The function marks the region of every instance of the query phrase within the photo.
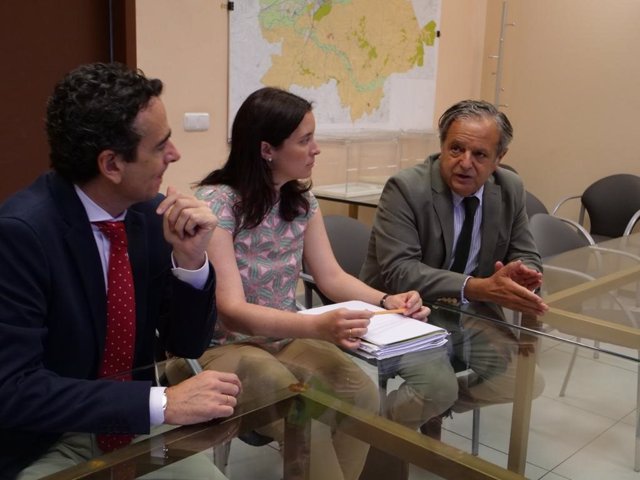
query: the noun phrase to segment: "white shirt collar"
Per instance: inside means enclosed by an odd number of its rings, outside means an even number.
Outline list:
[[[101,207],[97,204],[85,193],[82,190],[79,186],[74,184],[74,188],[81,202],[87,213],[90,222],[109,221],[123,221],[126,215],[126,210],[117,217],[113,217]]]
[[[463,197],[452,191],[451,190],[453,202],[454,207],[458,207],[461,203],[463,201],[464,197]],[[484,185],[483,185],[471,196],[475,196],[479,200],[479,204],[477,205],[482,205],[482,198],[484,189]]]

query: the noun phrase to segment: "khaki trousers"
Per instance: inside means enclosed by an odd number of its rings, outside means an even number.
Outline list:
[[[242,388],[238,402],[259,401],[265,391],[272,391],[285,388],[294,383],[302,382],[370,412],[377,413],[379,408],[379,396],[377,386],[348,356],[334,345],[324,341],[305,339],[296,339],[276,353],[268,352],[259,346],[248,344],[232,344],[211,348],[198,360],[204,369],[237,373],[242,383]],[[362,470],[369,445],[336,430],[336,417],[330,412],[325,412],[323,422],[312,422],[311,477],[319,479],[337,479],[356,480]],[[183,380],[192,374],[183,360],[177,359],[167,365],[167,377],[172,384]],[[283,421],[259,431],[283,443]]]
[[[102,455],[103,453],[98,446],[95,435],[88,433],[66,433],[42,456],[18,475],[17,480],[36,480],[85,462]],[[212,456],[204,453],[199,453],[138,478],[146,480],[190,479],[197,480],[221,480],[228,479],[213,465]],[[149,435],[141,435],[134,438],[133,443],[147,439],[175,427],[169,426],[153,427]]]

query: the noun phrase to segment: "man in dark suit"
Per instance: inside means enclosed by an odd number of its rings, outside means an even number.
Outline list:
[[[122,346],[118,341],[107,342],[111,313],[107,313],[112,296],[107,278],[111,241],[94,221],[125,222],[128,257],[133,280],[134,330],[127,370],[152,364],[156,350],[191,358],[200,356],[209,344],[215,320],[215,275],[204,251],[218,220],[202,202],[169,188],[166,197],[158,194],[164,171],[181,157],[170,139],[171,133],[161,98],[162,82],[117,64],[89,64],[72,71],[56,87],[47,105],[47,125],[52,171],[39,177],[31,186],[9,198],[0,208],[0,478],[38,478],[104,453],[94,434],[146,434],[153,426],[190,424],[232,414],[240,384],[237,375],[207,371],[169,389],[153,386],[151,375],[143,374],[126,381],[100,378],[107,343]]]
[[[439,119],[441,153],[432,155],[423,163],[400,172],[387,181],[378,206],[367,255],[359,278],[374,287],[389,292],[417,290],[425,301],[445,300],[452,303],[488,302],[529,314],[542,315],[548,308],[535,292],[542,282],[541,260],[528,227],[528,220],[525,209],[525,193],[521,180],[515,173],[498,167],[513,136],[513,129],[507,117],[488,102],[467,100],[451,106]],[[478,381],[459,385],[459,393],[453,391],[454,411],[460,411],[484,404],[509,401],[513,392],[513,378],[504,345],[504,330],[478,327],[477,335],[472,338],[470,358],[463,359]],[[442,401],[435,406],[432,398],[443,384],[450,389],[450,382],[431,381],[434,374],[417,359],[400,361],[398,372],[406,381],[387,403],[389,418],[414,426],[446,410]],[[462,363],[456,343],[455,336],[450,341],[452,361]],[[539,394],[544,383],[539,376],[534,391]],[[467,215],[467,202],[474,205]]]

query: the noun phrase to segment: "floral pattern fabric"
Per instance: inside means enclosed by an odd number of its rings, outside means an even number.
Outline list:
[[[236,261],[242,281],[246,302],[282,310],[295,311],[296,288],[302,264],[304,234],[310,219],[318,208],[318,202],[310,191],[305,193],[310,206],[308,214],[303,212],[291,222],[284,221],[279,215],[279,203],[275,204],[260,225],[254,228],[238,231],[234,239],[234,248]],[[225,185],[201,186],[196,192],[196,197],[206,202],[219,220],[218,227],[234,234],[238,221],[233,212],[233,206],[238,200],[238,194],[230,187]],[[277,351],[291,340],[246,335],[225,329],[224,318],[219,318],[213,340],[213,344],[218,345],[229,343],[246,342],[260,345],[268,350]]]

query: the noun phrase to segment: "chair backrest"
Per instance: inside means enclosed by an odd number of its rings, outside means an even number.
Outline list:
[[[527,215],[530,219],[536,214],[541,213],[548,214],[549,212],[545,205],[534,195],[528,191],[526,191],[526,209]]]
[[[589,216],[591,234],[600,237],[618,237],[622,236],[629,221],[636,211],[640,210],[640,177],[632,174],[616,174],[599,179],[588,187],[582,194],[581,201]]]
[[[340,215],[328,215],[323,218],[332,250],[338,263],[345,272],[357,277],[366,256],[371,229],[370,227],[353,218]],[[303,279],[305,290],[305,308],[310,308],[312,304],[312,292],[314,290],[324,305],[335,303],[319,290],[313,281]],[[307,272],[306,267],[303,263],[303,271]]]
[[[501,163],[500,162],[499,167],[512,171],[514,173],[518,174],[517,170],[513,167],[507,164]]]
[[[545,259],[564,252],[586,246],[590,244],[589,240],[571,225],[560,218],[544,213],[538,213],[531,217],[529,223],[529,227],[541,257]]]
[[[339,215],[328,215],[324,217],[324,222],[333,252],[339,264],[345,272],[357,277],[366,257],[371,228],[363,223],[353,218]]]

